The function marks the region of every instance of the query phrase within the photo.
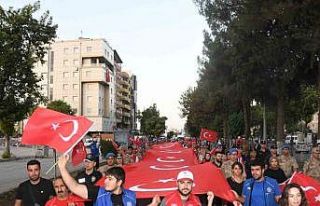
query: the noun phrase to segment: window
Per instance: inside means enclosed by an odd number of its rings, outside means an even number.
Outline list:
[[[49,59],[50,64],[49,62],[50,70],[51,71],[53,71],[54,59],[54,53],[55,52],[51,51],[50,60]]]
[[[63,84],[63,90],[67,90],[68,88],[68,84]]]
[[[73,49],[73,53],[77,54],[78,52],[79,54],[79,47],[74,47]]]
[[[50,75],[50,84],[53,84],[53,75]]]
[[[78,100],[78,96],[73,96],[72,99],[73,102],[77,102]]]
[[[112,77],[110,77],[110,82],[112,82]]]
[[[111,87],[110,91],[111,95],[113,91]]]
[[[79,89],[79,85],[77,84],[73,84],[73,89],[75,90]]]
[[[92,51],[92,47],[90,46],[89,45],[86,49],[87,52],[91,52]]]
[[[68,97],[69,96],[63,96],[63,101],[67,101]]]
[[[49,95],[49,100],[52,101],[53,99],[53,88],[50,88]]]
[[[64,66],[68,66],[69,63],[67,59],[65,59],[64,61],[63,59],[63,64]]]
[[[73,61],[73,65],[79,65],[79,60],[78,59],[74,59]]]
[[[85,75],[86,73],[86,77],[90,77],[91,75],[91,71],[86,71]]]
[[[78,72],[73,72],[73,76],[74,78],[78,78]]]
[[[92,100],[92,96],[87,96],[87,101],[89,104]]]
[[[63,72],[63,78],[68,78],[69,76],[69,72]]]
[[[68,54],[69,50],[68,48],[64,48],[64,54]]]

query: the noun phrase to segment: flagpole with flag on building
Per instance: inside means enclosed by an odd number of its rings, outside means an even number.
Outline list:
[[[65,114],[48,109],[38,107],[33,113],[29,119],[25,127],[22,137],[22,144],[29,145],[43,145],[48,146],[54,149],[59,153],[66,154],[70,152],[83,138],[89,130],[93,123],[93,122],[82,116],[74,116]],[[82,151],[80,147],[84,148],[84,145],[80,143],[80,146],[77,147],[78,151]],[[47,174],[54,168],[57,163],[55,162],[53,166],[47,171]],[[77,151],[72,154],[77,155]],[[80,152],[80,155],[83,156],[83,153]],[[76,161],[78,164],[79,160]]]

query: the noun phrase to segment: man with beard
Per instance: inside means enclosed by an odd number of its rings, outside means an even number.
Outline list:
[[[201,206],[201,203],[198,197],[192,193],[193,181],[194,180],[192,172],[186,170],[178,173],[177,180],[177,184],[178,190],[168,195],[160,202],[160,199],[158,195],[154,196],[152,203],[148,206],[155,206],[159,204],[160,203],[160,206],[182,205],[195,206]],[[208,206],[212,206],[214,195],[212,191],[207,192]]]
[[[53,185],[57,196],[51,199],[47,202],[45,206],[84,206],[84,199],[69,193],[68,189],[65,184],[62,178],[63,177],[58,177],[53,181]]]
[[[66,185],[70,190],[70,191],[79,196],[85,199],[89,199],[97,206],[132,206],[136,205],[136,196],[134,192],[123,188],[123,184],[125,183],[125,172],[123,168],[119,167],[112,167],[106,171],[106,178],[104,182],[104,187],[94,186],[96,185],[86,185],[77,183],[75,179],[71,176],[66,167],[66,165],[69,159],[69,155],[63,155],[59,157],[58,163],[61,175]]]
[[[55,195],[55,192],[51,181],[40,177],[40,172],[41,168],[40,163],[38,160],[30,160],[27,164],[27,172],[29,179],[24,182],[20,184],[17,190],[15,202],[15,206],[22,206],[20,205],[29,206],[29,205],[36,206],[44,206],[47,201],[53,196]]]
[[[264,162],[258,159],[251,162],[251,170],[252,178],[246,180],[243,187],[242,198],[239,199],[243,202],[244,200],[244,206],[257,206],[255,205],[264,206],[277,206],[277,203],[281,196],[281,192],[278,184],[276,180],[272,178],[264,176]]]
[[[216,167],[221,168],[222,165],[222,161],[223,155],[222,151],[217,151],[215,152],[215,156],[213,162],[213,163]]]

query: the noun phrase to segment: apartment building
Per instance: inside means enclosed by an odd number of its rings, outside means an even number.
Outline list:
[[[72,106],[77,115],[82,115],[87,117],[94,122],[91,131],[98,132],[112,132],[117,125],[116,118],[116,72],[116,68],[122,62],[119,56],[111,47],[106,40],[102,39],[79,38],[75,40],[62,41],[58,41],[52,44],[48,54],[48,61],[43,65],[36,65],[34,71],[43,78],[40,84],[43,94],[48,97],[49,101],[56,100],[63,100]],[[115,52],[117,56],[115,58]]]
[[[131,120],[131,130],[137,130],[137,79],[136,75],[132,75],[130,80],[131,88]]]

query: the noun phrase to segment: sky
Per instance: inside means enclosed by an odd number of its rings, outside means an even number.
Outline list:
[[[137,76],[138,88],[138,109],[142,111],[155,103],[161,115],[168,118],[166,125],[168,130],[175,129],[182,130],[186,120],[181,118],[181,112],[179,102],[181,94],[189,88],[195,86],[198,78],[198,68],[197,57],[202,55],[203,31],[207,28],[204,17],[199,14],[193,0],[116,0],[44,0],[40,2],[41,10],[39,14],[48,9],[53,18],[53,22],[58,25],[57,35],[59,40],[65,40],[76,39],[81,36],[89,38],[105,38],[114,50],[115,48],[123,61],[123,70],[131,72]],[[28,3],[34,3],[34,0],[0,0],[1,5],[6,9],[10,6],[20,8]]]

